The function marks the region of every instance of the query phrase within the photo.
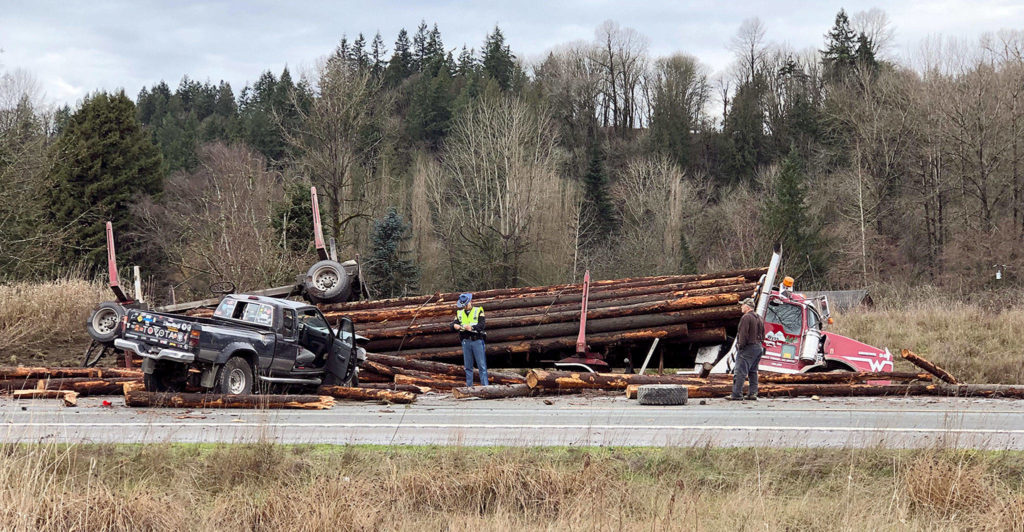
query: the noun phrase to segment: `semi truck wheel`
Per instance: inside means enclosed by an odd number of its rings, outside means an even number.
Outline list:
[[[350,294],[351,286],[351,281],[345,269],[340,263],[330,260],[322,260],[313,265],[308,271],[303,283],[307,295],[313,303],[328,303],[341,302],[347,300]]]
[[[646,405],[686,405],[688,397],[688,390],[687,386],[667,384],[640,385],[637,390],[637,400],[639,404]]]
[[[218,374],[217,385],[218,392],[223,394],[238,395],[247,395],[252,393],[254,380],[252,367],[247,360],[239,356],[234,356],[228,360],[220,370]]]
[[[101,303],[91,314],[87,322],[87,330],[91,337],[101,343],[110,343],[117,337],[118,329],[121,320],[125,314],[124,306],[116,302],[109,301]]]

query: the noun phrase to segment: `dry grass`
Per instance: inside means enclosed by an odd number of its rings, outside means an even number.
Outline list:
[[[76,365],[80,362],[82,353],[90,341],[84,326],[91,310],[101,301],[114,299],[106,285],[69,277],[45,283],[29,283],[23,282],[0,286],[0,364],[61,363]]]
[[[837,316],[831,330],[872,345],[889,347],[897,357],[900,349],[907,348],[937,363],[962,380],[970,382],[1024,384],[1024,338],[1020,333],[1024,318],[1024,306],[1005,303],[991,304],[991,299],[968,303],[956,301],[936,291],[913,297],[909,302],[885,301],[874,308],[856,310]],[[903,361],[902,369],[910,370],[911,366]]]
[[[0,521],[10,530],[585,530],[1022,530],[1024,503],[1021,483],[1024,453],[972,453],[948,451],[689,449],[568,449],[313,447],[254,444],[206,446],[7,446],[0,455]]]

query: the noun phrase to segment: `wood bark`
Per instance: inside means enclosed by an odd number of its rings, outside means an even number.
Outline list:
[[[17,390],[12,393],[12,399],[32,399],[41,398],[52,399],[54,398],[62,400],[64,406],[69,407],[77,406],[77,401],[78,393],[68,390]]]
[[[407,404],[415,401],[415,394],[408,391],[377,389],[357,388],[325,385],[318,388],[318,394],[330,396],[337,399],[365,400],[380,401],[399,404]]]
[[[431,392],[431,387],[423,386],[400,384],[392,383],[360,383],[358,387],[363,389],[382,390],[389,390],[410,392],[416,394],[422,394]]]
[[[389,366],[370,359],[368,354],[367,360],[365,360],[360,369],[375,373],[382,376],[393,377],[395,374],[394,368],[390,367]]]
[[[122,384],[122,388],[121,395],[127,395],[131,391],[145,391],[144,383],[136,381],[130,381]]]
[[[405,357],[372,353],[367,353],[367,361],[379,362],[397,368],[402,368],[435,374],[446,375],[462,379],[465,375],[465,366],[440,362],[405,358]],[[525,382],[525,377],[512,373],[488,370],[489,379],[499,379],[513,384]],[[479,370],[474,370],[475,377],[479,378]]]
[[[455,399],[460,399],[474,397],[484,399],[491,399],[521,397],[528,397],[535,391],[525,384],[514,384],[512,385],[497,385],[466,387],[453,388],[452,393]]]
[[[465,381],[435,379],[399,374],[394,377],[395,384],[407,384],[421,386],[425,386],[442,391],[449,391],[457,387],[464,386]]]
[[[957,396],[962,397],[988,397],[1005,398],[1024,399],[1024,386],[1010,385],[984,384],[949,384],[942,381],[937,383],[939,389],[943,395]]]
[[[906,348],[901,351],[901,356],[905,359],[938,378],[950,384],[959,384],[958,380],[945,370],[937,365],[912,352]]]
[[[538,388],[562,390],[567,389],[602,389],[607,390],[624,389],[631,384],[684,384],[705,385],[706,381],[695,376],[677,375],[649,375],[575,372],[534,369],[527,372],[526,383],[531,388]]]
[[[864,383],[868,381],[932,381],[932,375],[928,373],[898,372],[859,372],[837,371],[835,372],[823,372],[792,374],[787,374],[771,372],[759,372],[758,377],[759,383],[796,384],[800,383],[815,384],[843,384]],[[733,374],[714,374],[709,376],[709,381],[732,381]]]
[[[83,378],[40,379],[37,386],[40,390],[69,390],[77,392],[81,396],[110,395],[119,395],[123,393],[124,384],[130,382],[142,384],[140,379],[124,377],[125,378],[109,378],[105,379]]]
[[[209,408],[281,409],[311,409],[320,410],[332,408],[335,402],[334,397],[318,395],[241,395],[186,393],[163,393],[140,391],[128,391],[125,395],[125,405],[132,407]]]
[[[84,377],[95,378],[118,377],[130,377],[142,379],[142,371],[119,368],[105,368],[39,367],[6,366],[8,367],[0,367],[0,379],[24,379],[55,378],[80,378]]]

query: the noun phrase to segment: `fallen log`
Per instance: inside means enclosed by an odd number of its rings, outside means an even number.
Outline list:
[[[521,397],[526,397],[536,393],[532,388],[525,384],[514,384],[512,385],[497,385],[466,387],[459,387],[452,390],[453,398],[460,399],[474,397],[484,399],[491,399]]]
[[[45,398],[50,399],[54,398],[63,400],[64,406],[69,407],[77,406],[77,399],[78,395],[76,392],[68,390],[42,390],[36,389],[34,390],[17,390],[12,393],[12,399],[26,399]]]
[[[124,377],[120,378],[97,379],[85,378],[40,379],[37,388],[43,390],[71,390],[82,396],[109,395],[119,395],[123,393],[124,384],[130,382],[142,384],[140,379]]]
[[[17,390],[34,389],[38,389],[39,383],[45,379],[31,378],[26,379],[8,379],[0,380],[0,391],[7,392]]]
[[[758,383],[796,384],[804,383],[809,384],[846,384],[863,383],[869,381],[932,381],[932,375],[928,373],[898,372],[862,372],[837,371],[833,372],[820,372],[789,374],[770,372],[758,372]],[[710,381],[732,381],[733,374],[713,374],[708,377]]]
[[[186,393],[162,393],[131,390],[125,393],[125,405],[132,407],[212,408],[278,409],[313,409],[320,410],[332,408],[335,402],[334,397],[318,395],[241,395]]]
[[[848,384],[771,384],[759,385],[758,395],[762,397],[799,397],[818,396],[822,397],[851,396],[896,396],[919,395],[944,395],[941,390],[936,384],[910,383],[891,385]],[[687,384],[689,398],[723,398],[732,394],[732,384],[717,384],[691,385]],[[635,399],[639,385],[626,386],[625,392],[628,399]]]
[[[318,388],[318,394],[325,395],[338,399],[369,400],[401,404],[411,403],[415,401],[415,394],[408,391],[403,391],[379,389],[356,388],[348,387],[325,385]]]
[[[130,381],[122,384],[122,394],[127,395],[131,391],[145,391],[145,387],[142,382]]]
[[[526,378],[526,384],[531,388],[537,388],[558,390],[575,389],[596,389],[611,390],[624,389],[631,384],[689,384],[700,385],[707,384],[707,381],[696,376],[678,375],[659,375],[622,374],[558,371],[535,369],[528,372]]]
[[[360,384],[369,383],[389,383],[393,382],[393,376],[381,375],[371,371],[365,373],[361,368],[358,377]]]
[[[980,397],[1024,399],[1024,386],[1012,385],[984,384],[949,384],[940,380],[937,384],[939,389],[943,395],[947,395],[961,397]]]
[[[945,370],[937,365],[912,352],[907,349],[902,349],[901,356],[915,365],[944,381],[950,384],[958,384],[958,380]]]
[[[395,368],[402,368],[435,374],[446,375],[458,378],[465,378],[465,366],[432,361],[412,359],[399,356],[387,355],[375,353],[367,353],[367,361],[379,362]],[[488,375],[490,380],[495,378],[506,381],[510,384],[525,383],[525,377],[516,374],[489,370]],[[474,370],[475,377],[479,379],[479,370]]]
[[[464,386],[465,381],[460,382],[452,380],[433,379],[408,375],[397,374],[394,378],[394,384],[405,384],[421,386],[426,386],[441,391],[449,391],[457,387]]]
[[[369,357],[361,364],[361,371],[364,370],[368,372],[372,372],[383,376],[392,377],[396,374],[393,368],[381,363],[369,359]]]
[[[0,368],[0,378],[5,380],[14,379],[64,378],[78,378],[85,377],[94,378],[117,377],[131,377],[141,379],[143,374],[140,370],[132,370],[121,368],[82,368],[60,367],[51,368],[45,367],[38,367],[9,366]]]
[[[392,382],[390,383],[360,383],[358,388],[377,390],[389,390],[410,392],[416,394],[422,394],[431,392],[431,388],[426,386],[409,385],[405,384],[396,384]]]

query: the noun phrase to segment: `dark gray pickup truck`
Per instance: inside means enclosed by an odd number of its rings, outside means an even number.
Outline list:
[[[358,377],[358,367],[365,358],[365,351],[356,344],[357,337],[351,321],[343,318],[338,330],[334,330],[317,307],[304,303],[262,296],[233,294],[223,298],[210,319],[130,309],[126,313],[119,336],[113,346],[142,356],[145,386],[148,391],[182,391],[187,383],[225,394],[245,394],[268,390],[273,385],[315,385],[326,384],[356,385]]]

